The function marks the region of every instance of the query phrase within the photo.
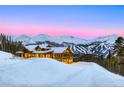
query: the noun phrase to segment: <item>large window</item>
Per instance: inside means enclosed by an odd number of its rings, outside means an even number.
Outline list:
[[[39,57],[39,54],[35,54],[35,57]]]
[[[42,51],[42,49],[40,48],[38,48],[37,51]]]
[[[28,58],[29,57],[29,53],[25,53],[25,58]]]
[[[66,54],[71,54],[71,51],[68,49],[67,49],[63,52]]]
[[[49,58],[50,58],[50,54],[46,54],[46,57]]]

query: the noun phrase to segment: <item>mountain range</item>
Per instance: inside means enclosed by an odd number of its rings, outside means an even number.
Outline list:
[[[16,36],[12,36],[13,40],[18,41],[29,42],[27,43],[32,42],[30,43],[40,41],[41,42],[48,41],[55,42],[60,44],[64,42],[78,44],[84,44],[91,43],[96,41],[100,41],[101,42],[106,41],[108,43],[114,43],[118,36],[116,35],[112,35],[100,37],[93,39],[89,39],[89,40],[76,37],[72,36],[51,36],[44,34],[39,34],[39,35],[32,37],[31,37],[24,35]]]
[[[33,37],[25,36],[27,35],[16,36],[12,36],[13,40],[16,41],[22,41],[23,43],[23,44],[27,45],[37,43],[35,42],[39,42],[41,44],[45,44],[55,47],[66,46],[70,48],[74,53],[79,54],[93,54],[103,56],[105,58],[110,54],[108,53],[112,52],[114,47],[115,41],[118,37],[117,35],[112,35],[101,37],[100,37],[93,39],[89,39],[89,40],[76,37],[72,36],[51,36],[43,34],[39,34],[39,35]]]

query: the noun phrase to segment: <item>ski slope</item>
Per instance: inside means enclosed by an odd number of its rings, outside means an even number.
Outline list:
[[[81,62],[72,64],[65,64],[61,62],[59,62],[53,59],[43,58],[33,58],[29,59],[15,58],[11,54],[3,52],[0,52],[0,86],[38,86],[45,87],[43,86],[52,87],[58,86],[61,87],[97,87],[104,86],[106,87],[111,86],[115,87],[120,86],[124,86],[124,77],[114,74],[106,70],[100,66],[94,63]],[[2,54],[2,58],[1,56]]]

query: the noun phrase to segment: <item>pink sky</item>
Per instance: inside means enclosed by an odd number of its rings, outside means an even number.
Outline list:
[[[95,37],[110,35],[115,34],[120,36],[124,36],[124,6],[0,6],[0,32],[3,33],[10,35],[20,35],[24,34],[27,35],[32,36],[40,34],[46,34],[54,36],[62,35],[75,36],[83,38],[97,38]]]
[[[87,28],[89,27],[83,28],[85,27],[80,28],[70,27],[71,28],[67,27],[54,27],[39,25],[40,26],[36,25],[23,25],[15,24],[17,25],[13,24],[0,24],[0,32],[5,34],[14,35],[20,35],[24,34],[26,35],[33,36],[39,34],[46,34],[54,36],[61,35],[75,36],[83,38],[93,38],[95,37],[109,35],[116,34],[120,36],[124,36],[124,29],[106,28],[102,29],[104,28],[97,28],[91,27]]]

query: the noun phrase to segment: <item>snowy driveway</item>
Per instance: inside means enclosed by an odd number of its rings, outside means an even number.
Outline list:
[[[97,86],[124,86],[124,77],[114,74],[106,70],[100,66],[94,63],[80,62],[81,63],[69,64],[65,64],[52,59],[39,59],[33,58],[31,59],[13,59],[1,60],[0,65],[0,86],[42,86],[42,87],[46,86],[50,87],[57,86],[69,86],[76,87]]]

